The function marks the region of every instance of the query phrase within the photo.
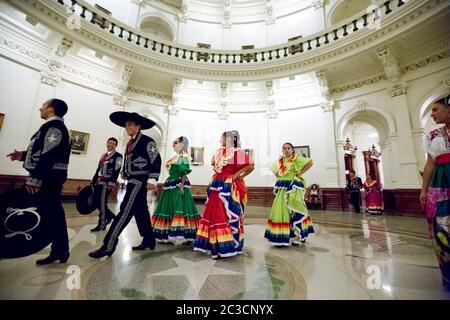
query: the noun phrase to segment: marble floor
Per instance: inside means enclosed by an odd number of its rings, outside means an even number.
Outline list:
[[[246,211],[244,252],[241,256],[215,260],[203,253],[195,252],[187,245],[158,244],[154,251],[132,252],[131,247],[141,242],[134,220],[129,224],[120,237],[118,248],[112,257],[96,260],[87,257],[89,252],[100,246],[106,231],[91,234],[90,229],[96,224],[97,218],[94,214],[87,216],[76,214],[74,203],[65,203],[65,207],[68,221],[71,255],[67,264],[55,264],[39,267],[34,264],[35,260],[46,256],[49,252],[49,247],[30,257],[10,260],[0,260],[0,299],[217,299],[437,299],[450,299],[450,293],[442,288],[439,268],[426,232],[425,219],[402,216],[368,216],[349,212],[311,211],[316,233],[309,237],[305,245],[282,248],[270,247],[263,237],[268,208],[249,206]]]

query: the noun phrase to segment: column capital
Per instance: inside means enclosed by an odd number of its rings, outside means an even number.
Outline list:
[[[42,83],[55,87],[60,80],[62,79],[53,73],[45,71],[43,71],[40,73],[41,83]]]
[[[125,107],[126,104],[129,98],[123,95],[113,95],[113,104],[118,106]]]
[[[220,120],[227,120],[229,117],[229,112],[227,107],[227,103],[225,102],[221,102],[217,113]]]
[[[277,119],[279,114],[279,111],[276,106],[275,101],[271,100],[267,100],[265,104],[266,104],[266,115],[268,118],[269,119]]]
[[[174,116],[178,116],[179,112],[180,112],[180,108],[174,105],[175,104],[169,104],[167,108],[167,113],[168,111],[169,115]]]
[[[402,95],[405,95],[407,92],[407,84],[405,83],[400,83],[393,85],[391,88],[391,96],[394,97]]]
[[[323,112],[330,112],[334,111],[334,102],[335,101],[331,100],[329,101],[328,101],[320,103],[320,106]]]

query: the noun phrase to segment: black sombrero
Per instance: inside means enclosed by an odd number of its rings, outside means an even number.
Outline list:
[[[93,197],[94,189],[92,185],[88,185],[80,190],[76,200],[76,206],[77,210],[79,213],[84,215],[92,213],[95,209],[95,207],[93,201]]]
[[[51,226],[52,212],[43,204],[39,200],[37,196],[30,194],[23,188],[8,191],[0,195],[0,258],[18,258],[28,256],[37,252],[43,249],[50,244],[52,231]]]
[[[149,129],[153,127],[156,123],[153,121],[149,119],[142,116],[135,112],[118,111],[110,114],[109,119],[115,124],[122,127],[125,127],[125,123],[128,121],[133,121],[140,125],[142,130]]]

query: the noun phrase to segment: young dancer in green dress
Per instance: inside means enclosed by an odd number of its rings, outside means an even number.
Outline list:
[[[192,171],[189,167],[188,140],[186,137],[180,137],[174,140],[173,145],[174,150],[177,154],[166,163],[166,167],[169,171],[169,175],[164,184],[163,191],[159,200],[158,204],[152,217],[152,221],[155,237],[158,242],[179,244],[195,240],[195,238],[200,218],[195,205],[190,189],[190,183],[186,175]]]
[[[271,170],[277,178],[274,190],[275,197],[268,220],[268,224],[265,235],[271,245],[280,246],[289,246],[291,238],[293,244],[297,244],[304,243],[308,234],[314,232],[313,226],[304,199],[306,183],[302,176],[312,165],[312,160],[308,158],[296,154],[291,143],[285,143],[282,148],[284,153],[279,159],[272,164]]]

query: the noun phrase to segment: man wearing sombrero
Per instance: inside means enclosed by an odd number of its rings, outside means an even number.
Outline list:
[[[153,121],[133,112],[118,111],[114,112],[110,115],[110,120],[117,125],[124,127],[130,138],[125,151],[124,156],[123,177],[128,180],[126,192],[120,207],[120,211],[117,215],[104,239],[102,247],[88,254],[93,258],[101,258],[107,255],[111,256],[114,252],[118,242],[118,238],[120,234],[130,221],[133,216],[135,217],[139,232],[143,239],[140,245],[133,247],[133,250],[144,250],[148,248],[153,250],[155,246],[155,240],[150,220],[149,210],[147,204],[147,180],[153,185],[158,180],[161,168],[161,159],[155,141],[146,135],[142,134],[141,130],[149,129],[155,125]]]

